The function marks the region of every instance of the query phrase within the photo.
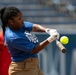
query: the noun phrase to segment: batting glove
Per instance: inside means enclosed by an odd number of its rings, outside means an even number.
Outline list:
[[[52,29],[48,28],[44,31],[47,33],[50,35],[51,35],[56,32],[58,31],[56,29]]]
[[[53,32],[55,33],[51,34],[49,38],[47,38],[48,42],[50,42],[50,43],[55,40],[59,39],[59,33],[57,32]]]

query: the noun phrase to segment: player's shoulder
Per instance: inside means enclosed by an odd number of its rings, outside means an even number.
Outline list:
[[[33,23],[28,21],[24,21],[25,26],[26,25],[33,24]]]
[[[31,23],[33,22],[25,21],[23,22],[26,23]]]

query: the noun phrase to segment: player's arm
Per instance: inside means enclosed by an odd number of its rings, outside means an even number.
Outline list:
[[[47,46],[47,45],[57,39],[56,35],[57,37],[58,35],[58,33],[54,32],[56,33],[54,33],[49,37],[48,38],[37,45],[36,45],[32,51],[32,53],[37,53]]]
[[[32,53],[35,53],[33,54],[37,53],[47,46],[49,43],[49,41],[47,39],[45,40],[37,45],[36,45],[32,51]],[[53,41],[52,39],[51,42]]]
[[[35,32],[45,32],[46,28],[38,24],[33,24],[33,26],[32,31]]]
[[[58,33],[56,29],[47,28],[42,26],[38,24],[33,24],[32,31],[35,32],[45,32],[49,34],[50,35],[51,35],[55,32],[57,32]]]

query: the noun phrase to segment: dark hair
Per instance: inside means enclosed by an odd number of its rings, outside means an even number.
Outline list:
[[[14,7],[6,7],[8,8],[5,7],[0,10],[0,15],[2,23],[3,34],[5,34],[5,29],[8,23],[8,20],[12,19],[13,21],[13,17],[17,16],[18,12],[20,12],[20,10],[18,8]]]

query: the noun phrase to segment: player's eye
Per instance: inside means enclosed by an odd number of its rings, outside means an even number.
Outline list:
[[[21,18],[20,18],[17,20],[21,20]]]

